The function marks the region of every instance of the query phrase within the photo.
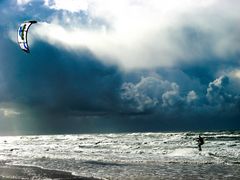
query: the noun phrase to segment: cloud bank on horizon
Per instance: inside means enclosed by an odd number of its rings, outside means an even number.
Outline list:
[[[41,119],[41,127],[55,126],[57,117],[60,121],[59,125],[62,129],[70,118],[73,125],[70,129],[83,121],[96,126],[94,130],[108,128],[114,131],[119,129],[130,130],[154,130],[157,126],[161,129],[187,129],[195,128],[196,122],[202,121],[206,124],[201,128],[229,128],[240,127],[239,117],[240,113],[240,35],[240,16],[238,9],[240,2],[236,0],[183,0],[179,1],[173,0],[166,1],[160,0],[124,0],[120,1],[102,0],[13,0],[0,3],[0,15],[0,28],[7,35],[0,44],[1,49],[7,48],[11,49],[11,55],[5,51],[1,52],[0,83],[0,114],[3,119],[20,117],[29,123],[31,118]],[[30,56],[25,56],[16,46],[16,29],[15,25],[31,18],[40,22],[29,30],[29,41],[32,52]],[[133,128],[137,125],[132,122],[137,122],[139,127]],[[148,119],[149,124],[143,123]],[[91,130],[90,124],[86,129]],[[16,13],[9,13],[12,9]]]

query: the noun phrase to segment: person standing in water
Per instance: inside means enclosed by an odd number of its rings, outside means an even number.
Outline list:
[[[204,143],[204,139],[199,135],[199,137],[197,139],[199,151],[202,151],[201,145],[205,144]]]

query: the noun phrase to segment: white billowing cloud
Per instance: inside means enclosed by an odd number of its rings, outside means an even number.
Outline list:
[[[190,91],[187,95],[186,100],[188,104],[190,104],[194,102],[198,99],[198,96],[195,91],[191,90],[193,91]]]
[[[122,89],[121,98],[127,105],[132,110],[134,110],[138,112],[143,112],[145,111],[163,107],[174,107],[175,105],[179,105],[183,100],[183,99],[179,94],[179,87],[176,83],[163,80],[158,76],[150,76],[146,77],[142,77],[140,81],[136,84],[132,83],[125,83],[122,85]]]
[[[134,112],[145,112],[151,110],[160,111],[175,110],[183,108],[188,108],[192,106],[200,108],[205,108],[204,104],[210,107],[216,107],[221,108],[227,105],[227,108],[234,107],[236,106],[240,99],[239,95],[229,92],[227,88],[229,84],[229,78],[226,76],[221,76],[212,82],[210,82],[208,87],[206,96],[200,97],[198,95],[194,90],[185,93],[180,91],[180,87],[177,83],[164,80],[158,75],[151,75],[147,77],[142,77],[140,81],[136,83],[125,82],[122,86],[121,98],[124,103],[124,107],[128,108]],[[209,102],[206,104],[204,103]]]
[[[240,79],[240,70],[236,70],[238,71],[235,71],[234,76],[239,79]]]
[[[171,85],[171,89],[167,90],[162,96],[162,103],[163,101],[162,106],[165,107],[172,107],[176,105],[180,105],[183,99],[180,97],[179,92],[179,87],[176,83],[172,83]]]
[[[142,112],[146,110],[154,108],[158,103],[158,99],[154,97],[151,97],[146,94],[145,94],[138,89],[137,85],[135,86],[134,84],[130,83],[124,83],[122,87],[123,93],[121,94],[121,98],[125,101],[130,103],[128,104],[130,108],[137,111],[138,112]]]
[[[24,5],[30,2],[31,1],[33,0],[17,0],[17,4],[20,5]]]
[[[0,108],[0,114],[1,114],[5,117],[10,117],[15,116],[21,114],[21,113],[13,109],[9,108]]]
[[[185,109],[199,110],[207,108],[213,108],[216,110],[229,109],[233,108],[234,109],[238,107],[240,102],[240,95],[234,92],[229,91],[228,87],[230,84],[230,79],[226,76],[221,76],[213,81],[209,83],[207,90],[206,97],[202,92],[198,92],[198,94],[193,90],[189,91],[185,94],[183,90],[182,93],[179,86],[177,83],[164,80],[158,75],[151,75],[147,77],[142,77],[140,81],[135,83],[125,82],[122,86],[122,90],[120,96],[123,103],[124,108],[127,108],[133,112],[145,112],[153,110],[157,112],[159,111],[166,112],[173,110],[181,110]]]
[[[150,68],[162,66],[170,66],[194,59],[201,59],[209,53],[221,57],[225,57],[234,53],[240,50],[240,40],[239,36],[240,32],[240,28],[234,28],[240,19],[240,14],[237,12],[240,5],[240,1],[208,0],[183,0],[179,1],[173,0],[166,1],[162,0],[123,0],[119,1],[105,0],[83,0],[79,1],[73,0],[69,1],[57,0],[45,0],[45,5],[52,9],[62,9],[66,11],[73,12],[84,11],[87,16],[87,25],[80,20],[76,21],[80,14],[72,15],[70,19],[66,13],[63,21],[54,19],[50,24],[44,23],[38,24],[38,28],[33,28],[37,37],[48,42],[53,45],[72,51],[78,51],[83,48],[87,48],[92,52],[100,59],[107,63],[112,63],[117,64],[126,69],[143,68]]]
[[[229,90],[231,94],[236,94],[240,95],[239,88],[240,90],[240,70],[238,66],[237,65],[235,66],[231,66],[233,67],[223,69],[221,70],[217,73],[217,77],[221,77],[224,76],[228,77],[230,82],[228,86],[227,85],[228,92]]]
[[[229,101],[230,102],[234,102],[230,100],[232,100],[232,95],[227,92],[226,87],[228,86],[229,82],[229,78],[226,76],[221,76],[215,80],[214,81],[209,83],[209,85],[207,89],[207,93],[206,96],[210,104],[214,104],[219,105],[223,104]]]
[[[232,78],[236,78],[236,79],[240,80],[240,69],[234,69],[236,70],[231,70],[233,71],[229,72],[229,74]]]
[[[214,82],[210,82],[208,87],[206,96],[208,101],[210,105],[220,107],[228,107],[226,108],[236,107],[239,109],[240,98],[239,89],[236,92],[232,86],[233,85],[236,83],[234,79],[230,79],[229,77],[224,75],[225,76],[221,76],[213,81]],[[229,86],[231,87],[229,90]]]
[[[64,0],[44,0],[45,7],[46,6],[47,6],[52,9],[61,10],[66,10],[72,12],[78,12],[82,10],[87,10],[88,8],[88,4],[86,0],[66,0],[68,1]]]

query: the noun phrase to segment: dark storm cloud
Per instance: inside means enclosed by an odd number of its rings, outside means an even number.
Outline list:
[[[8,117],[16,120],[14,123],[22,133],[28,134],[39,133],[84,132],[91,132],[98,130],[94,125],[100,124],[96,120],[101,122],[101,118],[107,114],[111,114],[118,111],[119,101],[118,92],[120,88],[122,81],[121,75],[116,67],[103,65],[88,51],[84,51],[78,54],[72,54],[61,50],[42,42],[37,42],[33,45],[31,54],[24,54],[16,44],[7,39],[0,42],[0,46],[12,53],[7,52],[1,53],[0,64],[1,77],[0,88],[0,105],[5,108],[5,104],[15,104],[18,110],[22,110],[22,114],[15,117]],[[5,121],[6,126],[11,127],[9,124],[11,121]],[[27,108],[23,109],[18,108],[23,106]],[[13,129],[9,127],[9,131],[13,131]]]
[[[2,70],[11,98],[18,103],[23,103],[41,108],[55,108],[75,110],[108,110],[114,107],[116,103],[116,93],[121,81],[121,77],[116,67],[108,67],[101,64],[88,52],[83,52],[82,55],[70,54],[41,42],[38,42],[34,45],[32,54],[24,54],[16,45],[11,42],[5,42],[5,46],[7,43],[11,49],[11,53],[9,54],[5,53],[4,59],[9,59],[5,61]],[[16,54],[13,58],[12,54]]]

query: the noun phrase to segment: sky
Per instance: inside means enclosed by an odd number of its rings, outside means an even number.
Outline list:
[[[240,130],[240,15],[239,11],[240,1],[236,0],[130,0],[36,0],[0,0],[0,118],[0,135],[39,134],[86,133],[150,132],[175,131]],[[39,22],[31,26],[28,33],[29,55],[21,50],[17,43],[17,27],[26,20],[35,20]]]

